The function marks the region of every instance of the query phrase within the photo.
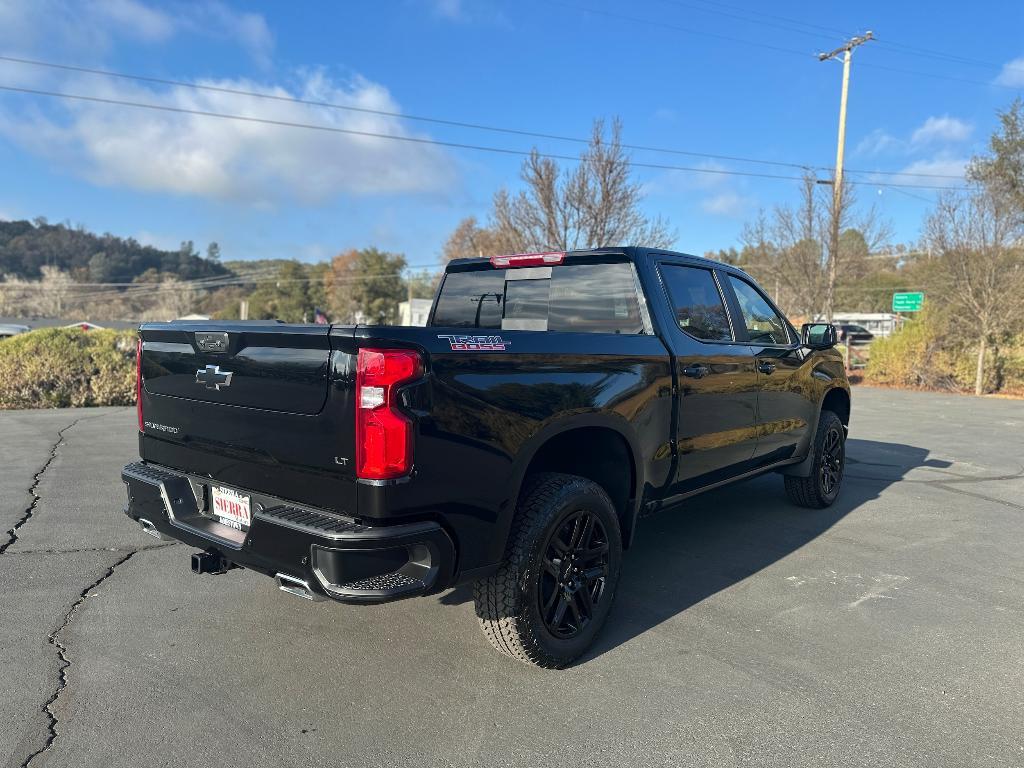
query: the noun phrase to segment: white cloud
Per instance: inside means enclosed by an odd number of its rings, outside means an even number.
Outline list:
[[[915,161],[901,169],[901,173],[911,174],[915,173],[942,176],[950,176],[961,177],[968,162],[968,158],[960,158],[940,154],[939,156]],[[923,183],[939,185],[952,185],[960,183],[958,179],[929,178],[925,176],[914,180]]]
[[[923,124],[912,133],[910,143],[914,147],[938,143],[954,143],[966,140],[973,131],[973,126],[964,121],[946,115],[941,117],[929,116]]]
[[[175,21],[161,10],[149,7],[137,0],[93,0],[92,7],[97,17],[108,23],[122,27],[127,34],[141,40],[162,42],[174,35]]]
[[[435,13],[440,16],[453,20],[462,20],[464,11],[462,0],[433,0],[433,8]]]
[[[417,4],[427,8],[430,14],[437,18],[462,24],[482,24],[492,26],[509,26],[509,21],[502,7],[502,3],[494,2],[494,0],[414,0]]]
[[[104,185],[269,205],[286,200],[319,203],[339,196],[431,192],[447,189],[455,178],[450,158],[437,147],[398,140],[95,103],[62,101],[45,112],[14,119],[10,111],[0,114],[0,132],[63,169]],[[220,113],[369,133],[413,137],[397,119],[378,115],[180,87],[156,91],[124,82],[80,79],[62,86],[69,92],[196,111]],[[319,73],[307,74],[294,90],[242,80],[200,81],[203,85],[332,103],[394,113],[400,110],[385,87],[361,78],[340,84]]]
[[[865,157],[885,155],[898,155],[911,156],[929,151],[934,152],[937,148],[942,153],[948,154],[950,146],[961,143],[969,139],[974,129],[972,123],[947,115],[941,116],[930,116],[905,138],[895,136],[884,129],[878,128],[872,131],[857,144],[854,150],[855,155]]]
[[[207,0],[187,7],[180,20],[181,29],[199,35],[205,35],[220,39],[238,41],[258,63],[268,65],[274,45],[273,36],[263,16],[257,13],[241,12],[232,9],[218,0]]]
[[[700,171],[667,170],[658,174],[652,179],[644,184],[644,193],[653,195],[664,194],[675,194],[695,190],[710,190],[719,189],[728,183],[732,176],[722,172],[728,170],[723,164],[711,159],[706,159],[693,166]]]
[[[731,191],[727,191],[704,199],[701,203],[701,208],[705,213],[735,218],[742,218],[751,207],[751,200]]]
[[[175,6],[173,14],[142,0],[0,0],[0,48],[7,53],[48,53],[59,50],[64,54],[95,59],[110,51],[115,42],[164,44],[182,33],[237,44],[259,63],[266,64],[273,49],[273,38],[264,18],[259,14],[234,11],[219,0],[204,0]]]
[[[996,85],[1011,87],[1024,87],[1024,56],[1012,60],[1004,64],[1000,73],[994,81]]]
[[[855,149],[855,154],[860,155],[876,155],[900,147],[902,142],[883,129],[879,128],[874,130],[858,143]]]

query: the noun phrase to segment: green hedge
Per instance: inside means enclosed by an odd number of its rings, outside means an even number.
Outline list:
[[[49,328],[32,331],[0,341],[0,409],[47,408],[79,406],[130,405],[135,403],[135,350],[137,334],[133,331],[93,330],[85,331],[75,328]]]

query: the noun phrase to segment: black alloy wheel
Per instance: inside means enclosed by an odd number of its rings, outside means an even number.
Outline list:
[[[838,426],[832,425],[827,431],[823,442],[820,469],[820,475],[821,489],[824,496],[828,497],[832,495],[842,479],[844,460],[844,442]]]
[[[791,501],[800,506],[815,509],[821,509],[832,505],[839,496],[845,467],[845,426],[836,413],[824,409],[820,414],[817,428],[808,459],[811,465],[806,476],[793,474],[784,476],[786,492]]]
[[[609,544],[608,535],[599,517],[588,510],[579,510],[572,513],[554,530],[546,543],[543,559],[543,571],[538,582],[538,596],[540,613],[549,632],[557,638],[566,639],[573,638],[583,631],[592,620],[604,596],[609,569]]]
[[[526,478],[507,544],[505,560],[494,574],[477,581],[474,586],[474,603],[482,630],[496,650],[526,663],[546,668],[562,668],[587,652],[609,615],[622,567],[622,537],[617,510],[605,490],[592,480],[569,474],[542,472]]]

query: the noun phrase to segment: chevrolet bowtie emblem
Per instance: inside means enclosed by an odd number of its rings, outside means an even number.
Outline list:
[[[203,369],[196,370],[196,383],[203,385],[207,389],[214,389],[219,391],[223,387],[227,387],[231,384],[233,373],[228,371],[221,371],[220,366],[208,365]]]

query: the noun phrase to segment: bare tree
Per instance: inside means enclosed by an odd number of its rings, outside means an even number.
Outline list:
[[[770,233],[776,256],[776,273],[787,298],[785,304],[787,308],[809,318],[821,309],[825,279],[824,247],[827,223],[816,189],[814,177],[807,174],[802,181],[800,203],[797,207],[779,206],[775,208]]]
[[[26,297],[30,290],[32,283],[18,278],[12,275],[5,275],[0,282],[0,315],[8,315],[15,316],[26,312]]]
[[[199,292],[190,284],[175,277],[167,277],[158,284],[153,286],[155,295],[150,294],[148,303],[150,307],[149,311],[143,313],[145,317],[162,320],[171,320],[189,314],[199,298]]]
[[[590,143],[574,170],[565,173],[553,159],[543,157],[535,150],[523,164],[521,175],[526,187],[516,195],[502,189],[495,195],[492,229],[496,245],[506,252],[572,249],[633,244],[667,248],[675,238],[661,218],[649,219],[640,209],[642,185],[631,181],[629,159],[621,145],[621,124],[617,119],[612,123],[610,140],[604,140],[604,122],[598,119],[594,124]]]
[[[937,289],[956,314],[958,325],[973,332],[978,345],[975,386],[975,394],[983,394],[987,351],[995,336],[1015,330],[1024,323],[1024,228],[1017,211],[1007,204],[1006,197],[982,187],[966,194],[949,193],[942,196],[925,225],[925,241],[936,256],[934,268]]]
[[[798,205],[778,205],[768,218],[763,212],[743,229],[742,264],[758,277],[773,294],[779,304],[795,314],[809,317],[828,313],[829,273],[827,252],[831,217],[832,195],[820,192],[813,174],[806,174],[802,180]],[[841,233],[836,261],[836,283],[833,289],[861,278],[868,272],[870,255],[889,242],[890,227],[880,220],[874,207],[855,213],[856,197],[854,189],[844,189],[840,220]]]
[[[476,217],[470,216],[461,221],[445,243],[442,250],[442,258],[446,262],[456,258],[466,258],[496,255],[502,252],[494,230],[478,225]]]
[[[41,267],[42,277],[39,283],[39,292],[37,305],[41,314],[52,317],[61,317],[68,308],[69,299],[73,294],[75,283],[69,274],[53,266],[46,266]]]

